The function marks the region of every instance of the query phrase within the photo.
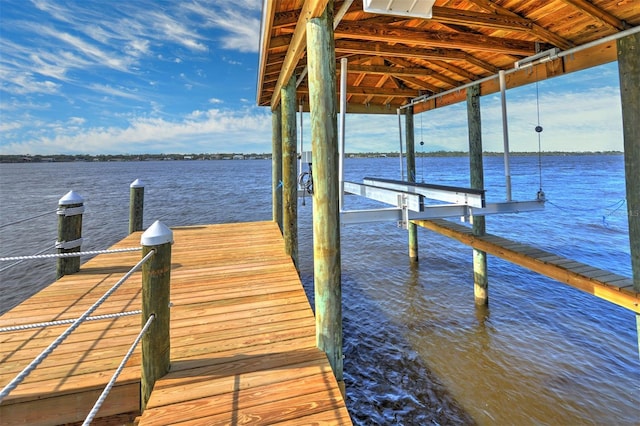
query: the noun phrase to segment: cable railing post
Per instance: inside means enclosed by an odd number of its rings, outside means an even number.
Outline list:
[[[156,221],[142,234],[141,241],[143,248],[143,257],[151,251],[156,251],[151,259],[142,266],[142,325],[144,326],[150,316],[154,315],[155,319],[142,339],[141,412],[145,409],[156,381],[169,371],[170,361],[170,281],[171,259],[171,246],[173,242],[173,232],[161,222]]]
[[[143,218],[144,196],[144,184],[141,180],[137,179],[130,184],[129,229],[129,234],[134,232],[143,230]]]
[[[59,200],[57,213],[58,217],[58,240],[55,246],[58,250],[58,253],[63,253],[80,252],[82,240],[82,215],[84,211],[83,198],[78,194],[73,191],[70,191]],[[56,279],[60,279],[62,276],[78,272],[80,268],[80,256],[75,257],[65,257],[57,259]]]

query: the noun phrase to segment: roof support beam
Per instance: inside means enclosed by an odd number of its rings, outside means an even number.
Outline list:
[[[401,89],[389,87],[372,87],[368,86],[364,87],[358,86],[347,86],[347,93],[350,95],[379,96],[394,98],[414,98],[420,95],[419,90]],[[300,85],[298,88],[298,94],[305,94],[309,93],[309,87]]]
[[[574,47],[573,43],[557,35],[532,21],[531,21],[531,33],[532,33],[541,38],[541,40],[552,44],[555,46],[564,50]],[[499,15],[516,17],[520,17],[519,15],[489,0],[467,0],[475,4],[479,7]]]
[[[611,62],[617,60],[616,40],[610,40],[603,43],[592,46],[583,50],[573,52],[569,55],[565,55],[549,62],[539,63],[523,69],[515,70],[507,76],[507,88],[513,88],[535,83],[536,80],[541,81],[549,78],[567,74]],[[422,112],[461,102],[466,99],[466,87],[440,95],[435,94],[437,98],[414,104],[414,112]],[[499,91],[498,79],[494,76],[477,83],[481,86],[481,95],[485,96]]]
[[[434,31],[406,29],[376,24],[369,24],[365,25],[354,23],[342,22],[336,29],[335,34],[336,38],[365,40],[392,43],[401,43],[426,47],[433,47],[463,49],[474,49],[474,50],[526,56],[536,53],[535,43],[521,40],[507,39],[474,34],[448,33]]]
[[[437,22],[445,24],[452,24],[468,26],[475,26],[487,28],[502,29],[514,31],[531,31],[532,27],[531,21],[516,15],[506,15],[490,14],[459,9],[434,6],[431,20]]]
[[[442,90],[438,87],[414,77],[404,76],[397,76],[398,79],[403,81],[403,82],[412,84],[417,86],[432,93],[436,93]]]
[[[341,40],[336,40],[335,44],[337,53],[344,53],[363,54],[375,56],[386,56],[406,58],[414,58],[428,60],[466,60],[466,53],[459,50],[449,49],[427,49],[413,48],[401,46],[392,46],[386,43],[378,42],[371,42],[367,43]]]
[[[405,70],[412,69],[416,69],[422,72],[419,74],[411,74],[414,75],[423,76],[427,76],[440,81],[454,87],[461,83],[460,82],[441,73],[430,68],[427,68],[420,66],[420,68],[415,68],[417,64],[414,63],[401,58],[389,58],[388,61],[393,64],[397,65],[400,67],[404,67]],[[395,71],[391,73],[396,74]],[[401,73],[396,75],[402,75]]]
[[[283,64],[281,72],[275,87],[271,102],[272,109],[279,103],[281,90],[286,82],[288,82],[293,74],[295,68],[305,52],[306,46],[306,24],[308,20],[319,17],[327,6],[328,0],[306,0],[300,13],[292,39]]]
[[[585,0],[563,0],[567,3],[577,8],[581,11],[599,20],[605,24],[618,30],[624,30],[628,28],[628,25],[623,21],[619,19],[607,12],[601,9],[589,2]]]

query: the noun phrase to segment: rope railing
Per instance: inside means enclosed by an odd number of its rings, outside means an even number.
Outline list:
[[[0,268],[0,273],[22,263],[23,261],[27,259],[20,259],[22,260],[17,260],[16,262],[3,267],[4,268]],[[30,256],[35,256],[40,255],[45,252],[54,248],[56,247],[54,246],[49,246],[37,252],[33,255]]]
[[[39,259],[56,258],[63,258],[78,257],[90,255],[106,254],[110,254],[128,252],[138,251],[142,250],[142,247],[135,247],[131,248],[114,249],[104,250],[99,250],[79,252],[56,253],[48,254],[41,254],[22,256],[4,257],[0,258],[0,261],[18,261]]]
[[[1,225],[0,229],[41,217],[54,212],[58,219],[58,237],[53,247],[49,246],[32,255],[0,257],[0,262],[7,262],[0,272],[27,260],[48,259],[57,259],[56,279],[78,272],[80,268],[80,257],[107,254],[142,251],[142,259],[125,274],[78,318],[0,327],[0,332],[13,332],[54,326],[69,325],[66,329],[45,348],[7,384],[0,391],[0,404],[17,388],[84,322],[116,318],[133,315],[141,315],[145,323],[85,420],[83,424],[91,424],[137,347],[142,344],[140,387],[140,410],[144,411],[156,381],[169,371],[170,362],[170,284],[172,231],[158,220],[141,235],[141,247],[86,251],[82,251],[82,216],[85,210],[83,197],[70,190],[59,202],[56,210],[36,215]],[[123,312],[91,316],[101,305],[136,272],[142,269],[141,309]],[[130,186],[129,234],[143,230],[143,202],[144,184],[137,179]],[[63,418],[76,422],[81,420],[73,414]],[[40,398],[48,392],[46,385],[43,394],[35,397]],[[45,253],[53,248],[59,253]],[[33,380],[41,379],[34,374]]]
[[[139,269],[155,254],[155,250],[151,250],[115,284],[89,308],[78,318],[53,342],[46,348],[26,367],[8,384],[0,392],[0,402],[1,402],[40,364],[76,329],[110,296],[135,272]]]
[[[99,397],[84,421],[82,426],[88,425],[91,423],[97,414],[110,392],[115,383],[135,349],[155,318],[155,315],[150,315],[145,324],[125,355],[121,362],[103,391]]]
[[[13,222],[7,223],[0,225],[0,229],[2,229],[11,226],[29,221],[38,218],[45,216],[52,213],[54,213],[58,210],[52,210],[37,215],[26,218],[21,219]]]
[[[38,328],[43,328],[52,326],[56,326],[68,324],[75,322],[77,318],[73,319],[61,320],[46,322],[36,323],[13,326],[1,327],[0,329],[0,333],[5,332],[20,331]],[[132,310],[134,311],[129,311],[117,313],[100,315],[87,317],[84,321],[92,321],[116,318],[140,314],[142,310]]]

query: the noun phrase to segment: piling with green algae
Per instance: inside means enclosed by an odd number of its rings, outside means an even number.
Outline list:
[[[411,106],[405,109],[406,145],[407,178],[408,182],[416,182],[415,140],[414,131],[414,114],[413,107]],[[409,221],[407,224],[408,233],[409,257],[411,262],[418,262],[418,240],[417,225]]]
[[[282,183],[282,137],[281,108],[279,104],[272,112],[272,205],[273,221],[277,223],[282,232],[283,226]]]
[[[289,81],[281,90],[282,139],[282,196],[283,210],[282,229],[285,246],[285,251],[292,259],[297,269],[298,265],[297,210],[297,157],[296,152],[297,140],[296,117],[296,80],[294,75],[289,80]]]
[[[339,212],[339,172],[337,128],[336,67],[333,31],[333,1],[330,0],[321,16],[309,20],[306,26],[308,67],[314,184],[313,205],[314,279],[317,346],[326,353],[336,379],[343,385],[341,282],[340,227]]]
[[[626,190],[631,260],[634,290],[640,293],[640,142],[640,33],[636,33],[617,40],[618,62],[622,108]],[[640,315],[636,315],[639,351],[640,355]]]
[[[473,85],[467,89],[467,111],[469,142],[470,172],[470,184],[472,189],[484,189],[483,158],[481,127],[480,94],[480,85]],[[487,305],[489,297],[488,292],[487,261],[486,252],[473,248],[473,255],[474,283],[474,297],[476,305]],[[486,231],[485,216],[472,216],[473,223],[472,228],[473,234],[477,236],[485,235]]]

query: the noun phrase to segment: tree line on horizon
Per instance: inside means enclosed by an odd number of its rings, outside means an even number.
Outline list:
[[[96,155],[78,154],[26,155],[0,155],[0,163],[32,163],[55,162],[102,162],[125,161],[163,161],[170,160],[175,161],[212,160],[265,159],[271,159],[271,153],[254,153],[246,154],[242,153],[188,154],[175,154],[100,154]],[[588,155],[620,155],[624,152],[616,151],[545,151],[541,152],[510,152],[511,156],[536,156],[540,155],[547,156]],[[468,151],[434,151],[430,152],[415,152],[415,157],[461,157],[468,156]],[[392,152],[369,152],[347,153],[345,157],[352,158],[395,157],[399,155],[399,151]],[[484,151],[483,156],[502,156],[504,152],[496,152]]]

